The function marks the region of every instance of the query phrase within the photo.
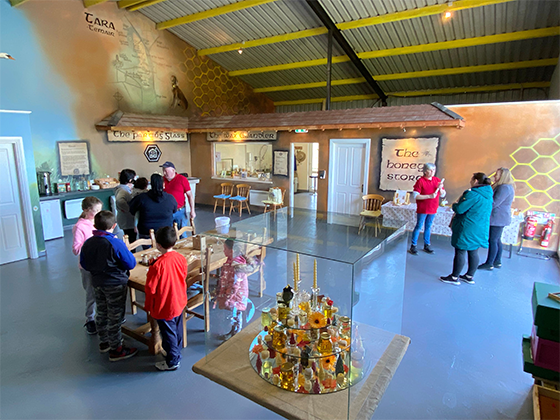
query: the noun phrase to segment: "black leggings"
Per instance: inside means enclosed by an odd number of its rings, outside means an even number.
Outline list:
[[[478,267],[479,262],[478,249],[470,251],[455,248],[455,254],[453,262],[453,269],[452,276],[457,278],[460,274],[465,264],[465,257],[468,252],[468,270],[466,275],[473,277]]]
[[[486,264],[494,265],[495,264],[501,264],[502,250],[502,245],[501,238],[504,228],[505,227],[499,226],[490,226],[488,255],[487,257]]]

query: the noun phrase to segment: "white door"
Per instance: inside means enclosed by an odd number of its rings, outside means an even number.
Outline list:
[[[329,179],[329,201],[328,205],[329,211],[346,214],[359,214],[362,209],[362,197],[367,189],[367,176],[369,164],[369,139],[357,140],[331,140],[329,170],[330,174]]]
[[[3,182],[0,182],[0,264],[3,264],[28,258],[28,253],[24,228],[24,217],[17,175],[16,162],[13,144],[0,143],[0,178]]]

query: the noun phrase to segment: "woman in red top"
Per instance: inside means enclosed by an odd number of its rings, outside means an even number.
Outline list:
[[[417,206],[417,223],[412,233],[412,237],[410,250],[410,254],[417,255],[417,243],[422,226],[424,225],[424,251],[430,254],[434,252],[430,245],[431,227],[439,205],[439,197],[445,197],[446,193],[443,184],[443,180],[435,177],[436,165],[428,163],[423,166],[423,176],[419,178],[413,188],[413,195],[416,200]]]
[[[156,368],[160,370],[175,370],[180,366],[182,342],[183,338],[183,320],[182,313],[187,303],[186,284],[185,280],[188,272],[186,258],[172,249],[177,240],[174,228],[164,227],[157,231],[156,235],[157,249],[163,254],[149,267],[145,289],[146,298],[145,303],[145,308],[158,323],[161,333],[163,349],[167,352],[165,361],[156,363]]]

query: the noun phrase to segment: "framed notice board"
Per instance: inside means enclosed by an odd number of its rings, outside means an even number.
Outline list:
[[[60,176],[70,176],[89,175],[91,171],[90,166],[89,142],[85,141],[57,141],[57,149],[60,166]]]

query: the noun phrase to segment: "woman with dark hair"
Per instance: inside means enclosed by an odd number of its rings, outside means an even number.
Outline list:
[[[174,197],[163,190],[163,177],[158,174],[153,174],[150,180],[151,186],[151,190],[146,193],[140,194],[133,198],[130,204],[130,211],[134,216],[138,211],[138,225],[137,227],[140,238],[149,238],[149,232],[151,228],[156,232],[159,228],[167,226],[173,227],[173,215],[177,208],[177,203]]]
[[[128,235],[131,242],[136,241],[135,222],[134,217],[129,210],[129,204],[132,199],[132,188],[136,174],[134,170],[130,169],[123,169],[119,175],[119,179],[120,185],[115,188],[115,197],[117,213],[116,218],[119,228],[123,230],[125,235]]]
[[[452,232],[451,242],[456,251],[453,263],[453,270],[450,275],[440,277],[441,282],[460,285],[459,279],[469,284],[474,284],[473,278],[479,264],[478,247],[488,248],[489,238],[490,216],[492,211],[493,191],[490,185],[491,181],[485,173],[474,173],[470,182],[471,188],[465,191],[456,203],[452,205],[454,215],[451,226]],[[468,256],[468,271],[464,275],[460,274],[465,264],[466,253]]]

